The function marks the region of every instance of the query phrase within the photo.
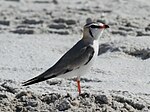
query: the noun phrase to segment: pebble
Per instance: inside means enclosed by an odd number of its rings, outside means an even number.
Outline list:
[[[2,93],[0,93],[0,100],[3,100],[4,98],[8,98],[6,94]]]
[[[11,32],[19,34],[34,34],[34,30],[21,29],[17,29],[12,31]]]
[[[108,104],[109,102],[109,100],[107,96],[105,95],[99,95],[95,97],[95,102],[97,103],[104,104]]]
[[[107,44],[100,44],[99,46],[99,50],[98,55],[100,55],[107,52],[108,50],[112,50],[113,49],[111,45],[106,43]]]
[[[44,22],[42,20],[38,20],[30,19],[32,20],[26,19],[25,20],[21,22],[24,24],[31,24],[29,25],[33,24],[35,25],[38,24],[42,24]]]
[[[150,36],[150,33],[145,32],[141,31],[136,31],[137,35],[135,36]]]
[[[10,25],[10,21],[2,20],[0,20],[0,25],[4,25],[9,26]]]
[[[64,24],[60,23],[61,24],[51,24],[48,26],[49,28],[58,29],[66,29],[68,27]]]
[[[5,91],[7,91],[14,94],[18,92],[18,91],[15,87],[14,85],[16,84],[12,84],[8,82],[9,83],[5,82],[1,85],[1,86],[7,90]]]
[[[127,36],[127,33],[124,31],[119,30],[117,31],[118,30],[110,32],[115,35],[118,34],[123,36]]]
[[[69,101],[65,99],[66,100],[64,100],[61,102],[60,103],[56,108],[60,111],[64,111],[69,109],[70,107],[71,109],[71,105]]]
[[[146,32],[150,31],[150,23],[146,28],[145,26],[145,30]]]
[[[17,93],[15,97],[18,99],[22,97],[22,96],[26,96],[27,94],[27,92],[26,91],[22,91],[18,93]]]
[[[53,93],[53,94],[42,95],[41,101],[42,99],[42,101],[47,103],[48,104],[53,103],[60,98],[60,95],[58,94]]]
[[[57,19],[52,20],[56,23],[66,23],[68,25],[75,25],[76,23],[76,21],[72,19],[66,19],[60,18],[58,19]]]
[[[27,102],[27,106],[28,105],[32,107],[37,107],[38,106],[38,102],[32,99],[31,99]]]
[[[49,30],[49,33],[53,33],[63,35],[69,35],[69,31],[53,31]]]

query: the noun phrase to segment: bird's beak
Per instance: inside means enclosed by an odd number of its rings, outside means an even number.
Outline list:
[[[108,25],[104,25],[103,29],[104,27],[105,29],[110,27]]]
[[[100,29],[105,29],[109,28],[109,26],[105,24],[104,24],[100,26]]]

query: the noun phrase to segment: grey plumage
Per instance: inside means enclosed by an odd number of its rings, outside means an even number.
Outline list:
[[[46,71],[40,75],[36,77],[25,82],[23,82],[23,86],[29,85],[43,81],[49,79],[56,77],[59,75],[67,73],[73,70],[81,68],[79,67],[86,64],[92,59],[94,52],[94,50],[92,46],[92,43],[87,42],[82,39],[78,42],[78,43],[71,48],[67,53],[63,55],[61,59],[53,66]]]
[[[102,33],[104,29],[109,28],[109,26],[102,23],[94,22],[90,23],[89,21],[84,27],[83,34],[83,38],[78,42],[67,52],[58,60],[56,64],[55,64],[50,68],[40,75],[25,82],[23,82],[23,86],[29,85],[43,81],[49,79],[57,77],[63,77],[63,78],[72,76],[71,72],[72,74],[73,72],[73,76],[77,76],[78,78],[88,70],[91,66],[98,54],[98,42],[99,38]],[[79,88],[81,87],[79,86],[78,86],[79,91],[79,95],[81,92]]]

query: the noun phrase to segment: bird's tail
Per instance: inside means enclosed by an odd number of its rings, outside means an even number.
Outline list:
[[[37,76],[37,77],[31,79],[22,83],[23,86],[25,86],[33,84],[46,80],[47,79],[41,78]]]
[[[48,72],[46,72],[42,74],[29,80],[22,83],[23,86],[25,86],[33,84],[44,81],[48,79],[56,77],[56,75],[51,75],[48,77],[46,77],[47,73]]]

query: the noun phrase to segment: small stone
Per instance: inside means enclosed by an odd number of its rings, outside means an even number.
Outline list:
[[[60,98],[60,95],[59,94],[51,93],[53,94],[46,95],[42,95],[42,100],[41,98],[42,101],[47,103],[48,104],[53,103]]]
[[[103,44],[99,45],[99,50],[98,55],[100,55],[107,52],[108,51],[113,49],[111,45],[107,44]]]
[[[0,20],[0,25],[4,25],[9,26],[10,25],[10,21],[2,20]]]
[[[150,36],[150,33],[146,33],[141,31],[136,31],[137,35],[135,36]]]
[[[138,28],[139,28],[139,25],[135,23],[131,22],[133,23],[129,22],[127,22],[125,26],[127,27]]]
[[[21,93],[16,94],[16,98],[18,99],[22,97],[22,96],[26,96],[27,94],[27,92],[23,91],[19,92]]]
[[[26,19],[21,23],[26,24],[31,24],[35,25],[38,24],[42,24],[44,22],[42,20],[38,20],[30,19],[32,20]]]
[[[27,106],[28,105],[32,107],[37,107],[38,106],[38,102],[34,100],[31,100],[27,102]]]
[[[108,104],[109,102],[109,100],[106,95],[99,95],[95,97],[95,102],[97,103],[104,104]]]
[[[27,98],[28,100],[28,98],[36,100],[38,98],[35,96],[36,95],[29,91],[21,91],[20,93],[16,94],[15,98],[16,97],[18,99]]]
[[[112,108],[116,110],[117,110],[118,107],[116,102],[114,100],[112,103]]]
[[[146,28],[145,26],[145,30],[146,32],[150,31],[150,23]]]
[[[34,30],[21,29],[17,29],[12,31],[11,32],[19,34],[34,34]]]
[[[26,102],[28,98],[27,96],[23,96],[19,99],[23,102]]]
[[[111,33],[116,35],[117,34],[124,36],[127,36],[127,33],[125,31],[121,31],[120,30],[116,31],[112,31]]]
[[[104,106],[103,104],[102,111],[103,112],[114,112],[114,109],[109,106],[105,104]]]
[[[141,103],[135,103],[132,105],[135,109],[141,110],[146,107]]]
[[[16,112],[22,112],[23,110],[23,106],[21,105],[17,105],[16,108]]]
[[[0,100],[3,100],[4,98],[8,98],[7,95],[0,93]]]
[[[4,87],[0,86],[0,91],[3,92],[1,91],[6,91],[6,89]]]
[[[76,21],[71,19],[65,21],[67,25],[72,25],[76,24]]]
[[[19,2],[21,1],[19,0],[5,0],[8,1]]]
[[[64,24],[52,24],[48,26],[49,28],[58,29],[66,29],[68,27]]]
[[[14,85],[15,84],[4,82],[1,86],[7,90],[5,91],[7,91],[14,94],[17,93],[17,90]]]
[[[60,111],[64,111],[69,109],[71,106],[70,102],[67,100],[63,100],[56,108]]]
[[[126,103],[124,103],[124,108],[125,108],[129,111],[134,112],[135,111],[133,107]]]
[[[58,1],[56,0],[51,1],[55,4],[58,4]]]
[[[133,31],[133,28],[127,27],[120,27],[117,29],[122,30],[129,32],[129,31]]]
[[[120,112],[130,112],[124,108],[122,108],[121,107]]]
[[[56,23],[64,23],[65,20],[63,18],[60,18],[52,20]]]
[[[124,105],[124,104],[116,101],[112,101],[112,105],[111,106],[114,110],[118,110],[118,109],[123,107]]]
[[[67,31],[49,31],[49,33],[54,33],[62,35],[68,35],[70,33]]]
[[[42,110],[39,112],[51,112],[48,110]]]
[[[35,107],[30,106],[27,106],[26,109],[30,112],[38,111],[34,108]]]
[[[49,80],[45,82],[50,85],[54,85],[61,84],[63,82],[60,80]]]
[[[79,95],[83,98],[89,98],[90,94],[88,93],[83,93]]]
[[[79,101],[77,100],[75,100],[70,103],[74,106],[79,106]]]
[[[55,19],[54,22],[57,23],[66,23],[68,25],[72,25],[76,24],[76,21],[72,19],[66,19],[68,20],[61,18],[57,19]]]
[[[37,0],[39,1],[34,1],[34,3],[40,3],[38,4],[44,3],[42,4],[50,3],[50,1],[42,0]]]

